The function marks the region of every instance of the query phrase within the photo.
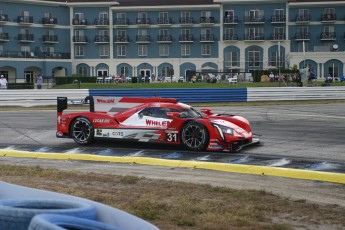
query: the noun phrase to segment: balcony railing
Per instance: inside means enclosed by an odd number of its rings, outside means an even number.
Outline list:
[[[180,17],[179,22],[181,25],[192,25],[194,24],[194,20],[193,17]]]
[[[310,21],[310,16],[309,14],[307,15],[297,15],[296,18],[296,23],[309,23]]]
[[[87,43],[88,41],[88,40],[87,36],[73,36],[73,42],[78,43]]]
[[[310,40],[310,33],[306,32],[304,33],[296,33],[295,36],[295,40],[300,41],[306,40]]]
[[[138,25],[147,26],[145,25],[150,25],[150,18],[137,18],[136,20],[136,24]]]
[[[238,39],[238,35],[236,34],[224,34],[223,36],[223,40],[226,41],[237,41]]]
[[[96,43],[109,43],[110,41],[110,40],[109,36],[101,35],[96,35],[94,41]]]
[[[246,23],[255,24],[261,23],[260,24],[265,22],[265,17],[263,16],[257,16],[255,17],[251,16],[247,16],[244,18],[244,22]]]
[[[322,41],[323,40],[336,40],[336,33],[334,32],[322,32],[320,37]]]
[[[271,23],[285,23],[286,21],[286,16],[284,15],[274,15],[272,16],[271,17]]]
[[[56,25],[57,23],[57,18],[53,18],[46,17],[42,18],[42,24],[45,25]]]
[[[194,42],[194,36],[192,35],[180,35],[179,37],[179,41],[182,42]]]
[[[18,16],[17,21],[18,23],[29,24],[33,23],[33,16]]]
[[[213,17],[200,17],[200,24],[214,24],[215,22],[215,18]]]
[[[8,22],[8,15],[2,14],[0,14],[0,23],[7,22]]]
[[[56,52],[32,52],[14,51],[3,51],[1,57],[4,58],[30,58],[49,59],[70,59],[71,56],[70,53]]]
[[[335,22],[336,20],[336,14],[323,14],[321,17],[321,22]]]
[[[1,32],[0,35],[0,41],[9,41],[9,37],[8,33]]]
[[[172,25],[172,19],[170,18],[158,18],[157,20],[157,24],[160,25]]]
[[[19,34],[18,36],[18,40],[21,42],[34,42],[34,34]]]
[[[116,19],[114,23],[116,26],[128,26],[130,24],[129,19],[125,18],[121,18],[123,19]]]
[[[250,40],[257,41],[263,41],[264,39],[264,34],[262,33],[257,33],[255,34],[245,34],[245,40],[247,40],[252,41]]]
[[[150,35],[137,35],[136,38],[136,42],[139,43],[149,43],[151,42],[151,38]]]
[[[46,43],[58,43],[58,36],[56,35],[43,35],[43,42]]]
[[[239,17],[235,16],[230,17],[228,16],[223,18],[225,19],[223,20],[224,24],[238,24],[238,18]]]
[[[212,34],[209,34],[205,35],[200,35],[200,42],[214,42],[214,35]]]
[[[86,26],[88,24],[87,19],[79,19],[76,18],[72,19],[72,25],[79,26]]]
[[[97,26],[108,26],[109,24],[109,19],[94,19],[94,25]]]
[[[286,37],[285,33],[273,33],[271,36],[271,40],[285,40],[286,38]]]
[[[130,41],[129,36],[125,36],[124,35],[120,36],[115,36],[114,41],[116,43],[128,43]]]
[[[172,36],[170,35],[159,35],[157,38],[157,42],[164,43],[168,43],[172,42]]]

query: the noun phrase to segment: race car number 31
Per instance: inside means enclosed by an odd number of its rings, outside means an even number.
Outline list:
[[[166,141],[169,142],[178,142],[178,133],[176,132],[177,133],[173,132],[169,132],[167,133],[166,134]]]

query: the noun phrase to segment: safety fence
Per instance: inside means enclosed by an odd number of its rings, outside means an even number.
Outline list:
[[[280,101],[303,100],[320,100],[345,99],[345,87],[265,87],[243,88],[190,88],[134,89],[67,89],[56,90],[52,89],[32,90],[0,90],[0,106],[20,106],[27,107],[45,105],[55,105],[57,97],[66,96],[70,102],[75,103],[81,102],[87,96],[113,96],[120,97],[124,96],[133,97],[162,97],[177,98],[182,102],[186,103],[239,102],[264,101]]]

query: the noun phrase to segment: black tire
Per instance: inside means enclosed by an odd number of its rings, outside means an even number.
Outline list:
[[[83,230],[120,230],[120,228],[104,223],[97,221],[81,218],[70,216],[61,215],[55,214],[41,214],[35,216],[31,221],[28,230],[60,230],[64,229]]]
[[[201,151],[205,150],[209,142],[209,133],[207,129],[204,125],[200,123],[195,121],[192,121],[185,124],[182,130],[181,137],[181,141],[184,147],[190,150],[195,151]]]
[[[82,145],[86,145],[91,144],[94,140],[94,128],[91,122],[85,117],[77,117],[72,123],[70,129],[71,135],[74,141],[79,144]]]
[[[94,206],[88,203],[62,200],[44,199],[5,199],[0,201],[0,229],[13,230],[27,230],[31,220],[36,215],[45,213],[49,213],[67,215],[96,220],[96,210]]]

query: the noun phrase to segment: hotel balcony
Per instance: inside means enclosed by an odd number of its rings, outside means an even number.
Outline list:
[[[170,35],[159,35],[157,38],[157,42],[160,43],[171,43],[172,41],[172,36]]]
[[[94,42],[97,43],[109,43],[110,41],[110,40],[109,36],[100,35],[96,35],[94,39]]]
[[[180,17],[179,22],[181,26],[189,26],[194,24],[194,20],[193,17]]]
[[[33,22],[33,17],[31,16],[18,16],[17,18],[17,22],[21,24],[32,24]]]
[[[236,34],[224,34],[223,37],[223,41],[229,42],[234,41],[238,41],[238,35]]]
[[[94,19],[94,25],[97,26],[108,26],[109,24],[109,20],[107,19]]]
[[[124,18],[120,19],[116,19],[114,22],[114,25],[120,27],[125,27],[129,26],[130,23],[129,20],[130,19]]]
[[[321,17],[321,22],[324,23],[334,23],[336,20],[336,14],[323,14]]]
[[[0,14],[0,23],[4,23],[8,22],[8,15]]]
[[[306,41],[310,40],[310,33],[306,33],[308,32],[304,33],[296,33],[295,36],[295,40],[298,41]]]
[[[129,43],[130,41],[129,36],[115,36],[114,41],[114,43]]]
[[[310,16],[309,14],[307,15],[297,15],[295,20],[296,22],[297,23],[302,24],[306,24],[310,22]]]
[[[157,24],[160,26],[171,26],[172,24],[172,19],[170,18],[158,18],[157,20]]]
[[[34,42],[34,34],[19,34],[18,36],[18,40],[21,42]]]
[[[245,40],[248,41],[264,41],[264,34],[260,33],[256,33],[258,34],[245,34]]]
[[[320,36],[320,39],[323,41],[332,41],[336,40],[336,33],[334,32],[322,32]]]
[[[42,24],[48,26],[57,25],[57,18],[51,18],[45,17],[43,18],[42,19]]]
[[[179,38],[179,42],[182,43],[190,43],[194,42],[194,36],[192,35],[180,35]]]
[[[73,42],[76,43],[83,43],[83,44],[88,42],[88,40],[87,36],[73,36]]]
[[[9,37],[8,33],[3,33],[2,31],[0,34],[0,41],[2,42],[9,41]]]
[[[264,24],[265,22],[265,17],[263,16],[258,16],[254,17],[250,16],[246,16],[244,19],[244,23],[247,24]]]
[[[281,41],[286,39],[286,37],[285,33],[275,33],[271,34],[271,40],[274,41]]]
[[[137,18],[136,20],[136,24],[139,26],[149,26],[150,24],[150,18]]]
[[[56,35],[43,35],[43,42],[46,43],[58,43],[58,36]]]
[[[214,35],[213,34],[209,34],[207,35],[200,35],[200,42],[204,42],[202,43],[209,42],[214,42]]]
[[[136,43],[149,43],[151,42],[151,38],[150,35],[137,35],[136,38]]]
[[[271,20],[270,20],[272,24],[286,23],[286,16],[284,15],[273,15],[272,17],[271,15]]]
[[[200,24],[203,25],[208,25],[206,26],[213,25],[215,22],[215,18],[213,17],[200,17]]]
[[[224,17],[223,22],[225,24],[238,24],[239,20],[238,22],[238,17],[236,16],[232,16],[234,17]]]
[[[77,26],[86,26],[88,24],[87,19],[79,19],[76,18],[72,19],[72,25]]]

